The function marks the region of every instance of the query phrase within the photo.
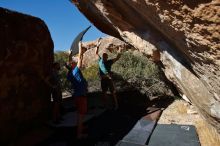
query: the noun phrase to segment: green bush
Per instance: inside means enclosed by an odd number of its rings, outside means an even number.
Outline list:
[[[131,52],[127,52],[122,54],[121,58],[112,66],[112,70],[117,74],[121,76],[124,80],[134,88],[141,92],[149,97],[168,95],[170,95],[171,94],[169,89],[161,77],[162,73],[160,69],[151,61],[146,57],[142,55],[135,55]]]
[[[98,64],[95,64],[82,70],[83,75],[85,79],[89,82],[90,81],[94,81],[99,80],[98,69]]]
[[[62,65],[64,65],[64,63],[66,63],[68,61],[69,55],[67,52],[59,51],[58,51],[54,53],[54,61],[57,62],[58,62]]]
[[[67,73],[68,71],[64,65],[68,60],[68,58],[69,54],[66,52],[58,51],[60,52],[55,52],[54,55],[54,61],[60,63],[61,68],[60,71],[61,85],[62,91],[70,91],[71,89],[71,84],[67,79]]]
[[[126,52],[124,53],[123,53],[120,59],[113,65],[112,70],[118,74],[120,74],[123,78],[127,80],[127,79],[135,77],[152,78],[159,78],[159,70],[157,66],[155,64],[145,57],[140,55],[138,56],[133,55],[131,52]]]

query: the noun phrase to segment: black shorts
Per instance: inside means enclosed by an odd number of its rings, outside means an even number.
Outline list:
[[[109,89],[111,93],[114,93],[115,91],[115,89],[112,79],[106,78],[102,78],[101,81],[101,87],[103,92],[107,92]]]

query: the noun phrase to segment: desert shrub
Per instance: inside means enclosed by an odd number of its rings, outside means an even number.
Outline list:
[[[87,81],[95,81],[99,79],[98,72],[98,64],[95,64],[91,66],[83,69],[82,71],[83,75]]]
[[[121,75],[126,80],[134,77],[149,78],[159,78],[159,70],[157,66],[155,64],[145,57],[140,55],[138,56],[133,55],[131,52],[124,52],[121,57],[113,66],[112,70],[117,73]]]
[[[146,57],[142,55],[135,55],[134,56],[132,52],[127,52],[122,54],[121,58],[114,64],[112,70],[117,74],[121,75],[124,80],[129,84],[138,90],[142,93],[150,97],[168,95],[172,94],[170,90],[164,82],[162,78],[161,79],[162,71],[155,64]]]
[[[98,71],[98,64],[95,64],[93,65],[83,69],[82,72],[85,79],[87,80],[88,84],[88,88],[89,92],[95,92],[100,91],[100,81]]]
[[[68,61],[69,55],[67,52],[62,51],[58,51],[54,53],[54,61],[57,62],[58,62],[62,65],[64,65],[64,63],[66,63]]]
[[[69,81],[67,79],[67,73],[68,71],[64,65],[68,60],[68,55],[70,55],[66,52],[58,51],[60,52],[55,52],[54,55],[54,61],[60,63],[61,69],[60,69],[61,85],[62,91],[71,91],[71,85]]]

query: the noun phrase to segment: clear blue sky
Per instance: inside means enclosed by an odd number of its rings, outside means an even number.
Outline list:
[[[55,51],[60,50],[67,50],[69,49],[71,45],[73,40],[78,33],[87,27],[87,26],[92,25],[92,27],[85,35],[83,41],[95,40],[96,38],[105,36],[107,34],[104,34],[95,28],[81,13],[76,7],[74,4],[70,3],[70,1],[68,0],[0,0],[0,7],[6,8],[27,14],[41,18],[47,25],[49,29],[54,43],[54,47]]]

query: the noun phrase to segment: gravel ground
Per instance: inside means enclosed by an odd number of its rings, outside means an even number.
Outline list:
[[[182,124],[195,125],[196,121],[197,121],[202,119],[200,115],[198,113],[193,105],[191,105],[183,100],[176,100],[166,108],[163,112],[158,122],[158,123],[163,124]]]

